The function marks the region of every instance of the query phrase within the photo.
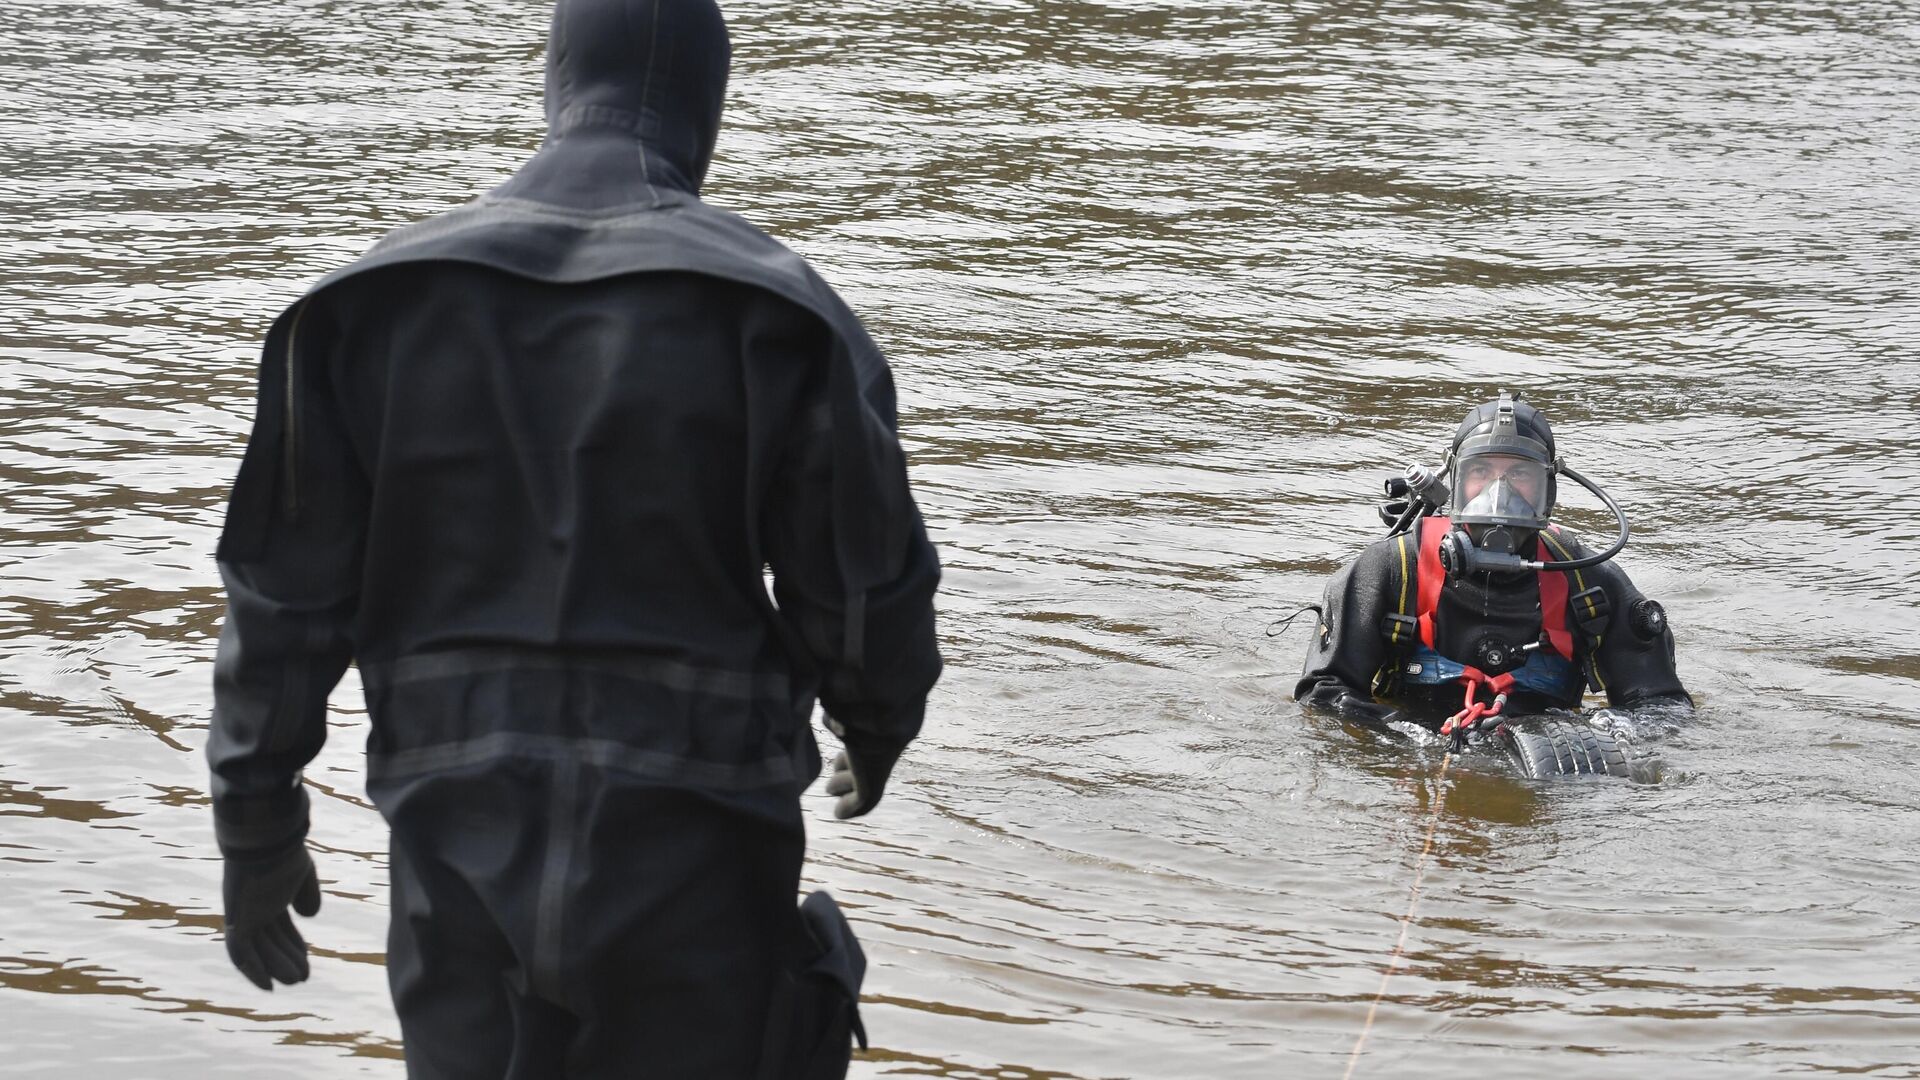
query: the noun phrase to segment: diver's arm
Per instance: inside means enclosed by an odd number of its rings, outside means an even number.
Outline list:
[[[1398,711],[1373,699],[1370,691],[1375,673],[1388,658],[1388,648],[1380,632],[1381,620],[1394,607],[1390,596],[1392,546],[1378,541],[1331,577],[1324,593],[1320,615],[1314,623],[1303,670],[1295,688],[1295,699],[1308,707],[1363,721],[1384,722],[1398,717]]]
[[[234,487],[221,540],[219,566],[229,601],[216,655],[211,733],[206,747],[217,838],[223,854],[250,857],[296,848],[306,833],[309,815],[300,772],[324,744],[327,697],[352,659],[350,633],[356,607],[368,488],[335,406],[326,363],[302,364],[293,394],[285,393],[285,369],[266,370],[286,360],[270,349],[263,366],[261,403],[241,474]],[[295,409],[291,428],[283,422],[289,401]]]
[[[1605,588],[1611,611],[1597,642],[1590,643],[1595,667],[1611,708],[1690,714],[1694,703],[1677,676],[1675,640],[1662,608],[1639,591],[1617,563],[1611,561],[1584,571]]]

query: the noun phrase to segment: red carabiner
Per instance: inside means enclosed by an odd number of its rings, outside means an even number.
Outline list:
[[[1469,730],[1479,722],[1499,715],[1508,699],[1508,694],[1516,681],[1510,672],[1491,677],[1471,666],[1463,666],[1461,678],[1464,685],[1463,709],[1450,717],[1441,728],[1441,734],[1448,735]],[[1476,700],[1478,691],[1483,685],[1494,695],[1491,703],[1482,703]]]

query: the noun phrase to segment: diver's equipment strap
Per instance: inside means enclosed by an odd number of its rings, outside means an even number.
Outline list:
[[[1414,616],[1396,613],[1389,613],[1382,618],[1381,633],[1389,645],[1402,649],[1413,647],[1417,640],[1419,631],[1419,622]]]
[[[1411,551],[1410,537],[1403,531],[1391,537],[1394,549],[1388,572],[1390,594],[1395,608],[1381,619],[1379,631],[1388,646],[1387,658],[1376,671],[1371,688],[1374,695],[1391,697],[1399,693],[1401,661],[1418,642],[1419,624],[1415,615],[1413,585],[1417,563],[1417,553]]]
[[[1452,527],[1448,517],[1435,516],[1420,520],[1420,542],[1417,577],[1418,589],[1418,625],[1421,642],[1432,649],[1435,644],[1434,617],[1437,610],[1445,574],[1439,560],[1440,541]]]
[[[1399,661],[1390,657],[1376,669],[1369,688],[1370,697],[1377,699],[1397,697],[1399,692]]]
[[[1570,573],[1578,590],[1569,601],[1571,615],[1588,645],[1585,668],[1589,688],[1597,692],[1606,692],[1605,680],[1599,669],[1598,656],[1611,615],[1610,601],[1601,586],[1587,586],[1583,571],[1576,567],[1569,570],[1556,570],[1550,575],[1563,579]],[[1557,562],[1574,562],[1557,534],[1557,526],[1539,534],[1541,555],[1551,551]],[[1543,579],[1550,574],[1543,570]]]
[[[1414,576],[1415,560],[1410,556],[1408,536],[1403,533],[1392,537],[1394,552],[1389,562],[1388,574],[1390,595],[1394,601],[1393,610],[1384,616],[1379,627],[1381,635],[1388,645],[1397,652],[1409,649],[1416,643],[1418,625],[1412,605],[1411,582]]]
[[[1537,573],[1543,632],[1554,651],[1570,662],[1574,657],[1573,636],[1568,624],[1568,584],[1564,574],[1545,569]]]
[[[1601,586],[1595,585],[1576,593],[1569,601],[1569,610],[1572,620],[1583,635],[1596,640],[1605,630],[1610,620],[1611,607],[1608,595]]]

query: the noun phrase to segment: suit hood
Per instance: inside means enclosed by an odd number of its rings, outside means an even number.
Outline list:
[[[713,0],[559,0],[553,11],[547,56],[545,110],[549,130],[540,151],[494,194],[586,212],[657,206],[673,201],[672,193],[697,194],[710,162],[720,124],[730,62],[730,43],[723,17]]]

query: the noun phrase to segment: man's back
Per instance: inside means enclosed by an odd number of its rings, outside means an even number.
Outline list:
[[[297,499],[289,542],[313,547],[301,563],[359,567],[352,637],[374,723],[369,761],[374,796],[433,761],[524,751],[557,738],[597,740],[645,776],[737,786],[804,782],[817,767],[801,703],[814,696],[810,661],[769,600],[761,569],[772,558],[796,618],[832,618],[805,610],[807,597],[838,595],[828,538],[813,519],[828,502],[823,387],[828,334],[810,313],[753,287],[693,274],[645,274],[560,286],[461,264],[422,264],[373,272],[316,301],[297,346],[287,486]]]
[[[575,285],[541,284],[480,267],[447,264],[382,270],[348,287],[383,297],[378,306],[332,297],[348,314],[330,336],[326,356],[348,438],[370,485],[357,651],[364,664],[474,648],[577,649],[650,657],[741,674],[784,675],[788,664],[769,622],[761,569],[767,553],[753,549],[769,488],[811,403],[819,403],[826,336],[812,315],[755,288],[689,274],[646,274]]]
[[[665,1075],[731,1074],[789,1052],[760,1042],[781,1002],[779,972],[809,961],[793,905],[804,838],[794,798],[819,768],[807,714],[823,677],[834,680],[851,722],[885,745],[910,738],[937,668],[927,604],[938,569],[916,523],[898,575],[867,609],[869,678],[837,666],[844,596],[832,530],[832,418],[825,388],[833,336],[814,314],[759,288],[694,273],[646,273],[561,285],[456,263],[417,263],[370,272],[307,302],[286,357],[287,415],[275,503],[258,556],[226,563],[231,601],[223,713],[213,754],[225,804],[305,817],[270,794],[318,747],[325,690],[349,656],[359,660],[371,715],[368,790],[393,827],[390,977],[416,1075],[469,1075],[533,1051],[534,1075],[553,1052],[623,1069],[644,1049]],[[489,1019],[533,1016],[525,1039]],[[771,563],[778,607],[762,574]]]

